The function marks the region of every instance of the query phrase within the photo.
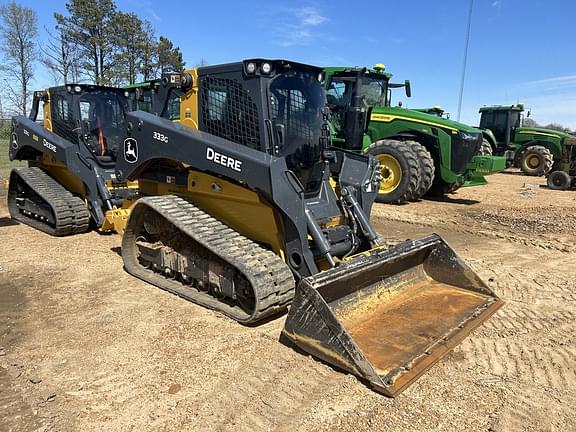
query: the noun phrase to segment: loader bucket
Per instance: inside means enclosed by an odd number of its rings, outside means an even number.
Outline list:
[[[458,344],[474,329],[490,317],[503,303],[443,239],[435,234],[416,241],[407,241],[389,249],[374,250],[355,256],[344,264],[300,281],[283,330],[283,337],[301,349],[326,362],[356,375],[380,393],[393,397],[398,394]]]

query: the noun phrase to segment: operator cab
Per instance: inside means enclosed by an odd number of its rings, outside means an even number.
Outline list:
[[[482,107],[479,111],[481,115],[480,123],[479,127],[483,129],[490,129],[494,135],[499,145],[506,147],[509,145],[513,138],[515,130],[521,126],[521,114],[523,110],[523,107],[519,105],[514,105],[512,106]]]
[[[208,133],[274,156],[285,156],[288,167],[296,176],[305,192],[314,192],[320,187],[325,164],[321,159],[322,152],[326,146],[326,139],[322,136],[325,101],[324,92],[320,81],[322,69],[284,60],[269,60],[255,59],[236,63],[198,68],[199,108],[199,129]]]
[[[333,123],[339,137],[345,140],[350,148],[359,151],[362,147],[364,134],[370,118],[370,114],[373,106],[384,106],[388,105],[389,74],[375,72],[365,69],[339,72],[331,76],[327,89],[328,106],[331,110]]]
[[[77,145],[84,144],[94,156],[97,162],[103,166],[114,165],[126,133],[125,117],[128,110],[128,101],[123,90],[114,88],[88,85],[68,85],[49,89],[48,95],[44,95],[44,112],[45,124],[51,125],[52,131],[58,135]]]

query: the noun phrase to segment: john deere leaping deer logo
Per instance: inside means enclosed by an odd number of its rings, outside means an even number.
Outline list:
[[[124,157],[126,162],[131,163],[136,163],[138,160],[138,148],[137,141],[133,138],[126,138],[124,141]]]

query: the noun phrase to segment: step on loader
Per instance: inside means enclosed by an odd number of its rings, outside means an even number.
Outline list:
[[[439,236],[435,235],[390,246],[374,229],[368,218],[380,184],[379,167],[376,159],[330,146],[320,68],[288,61],[255,59],[230,64],[203,67],[185,72],[178,80],[161,83],[180,87],[179,122],[143,111],[124,110],[121,122],[111,124],[124,132],[109,131],[109,121],[100,124],[92,138],[75,141],[19,117],[13,124],[17,144],[11,156],[29,160],[46,185],[61,188],[58,193],[48,192],[31,182],[14,199],[21,214],[51,227],[59,223],[45,220],[44,203],[59,207],[58,214],[71,214],[81,200],[91,217],[108,207],[102,196],[113,192],[112,209],[132,205],[121,243],[125,269],[131,274],[187,300],[215,310],[245,325],[255,325],[289,310],[281,339],[340,369],[353,373],[380,393],[394,397],[442,357],[501,306],[502,302]],[[139,194],[123,199],[120,191],[137,180]],[[82,115],[81,99],[69,99],[78,119]],[[58,177],[46,161],[46,151],[58,162]],[[65,174],[82,179],[82,187],[72,188]],[[115,143],[107,155],[100,144]],[[63,222],[70,234],[75,231]]]

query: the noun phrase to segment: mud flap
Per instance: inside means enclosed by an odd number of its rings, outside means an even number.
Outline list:
[[[326,362],[356,375],[380,393],[393,397],[398,394],[457,345],[474,329],[490,317],[503,303],[443,239],[435,234],[416,241],[407,241],[389,249],[373,250],[354,257],[342,265],[302,280],[299,284],[283,330],[283,337],[301,349]]]

